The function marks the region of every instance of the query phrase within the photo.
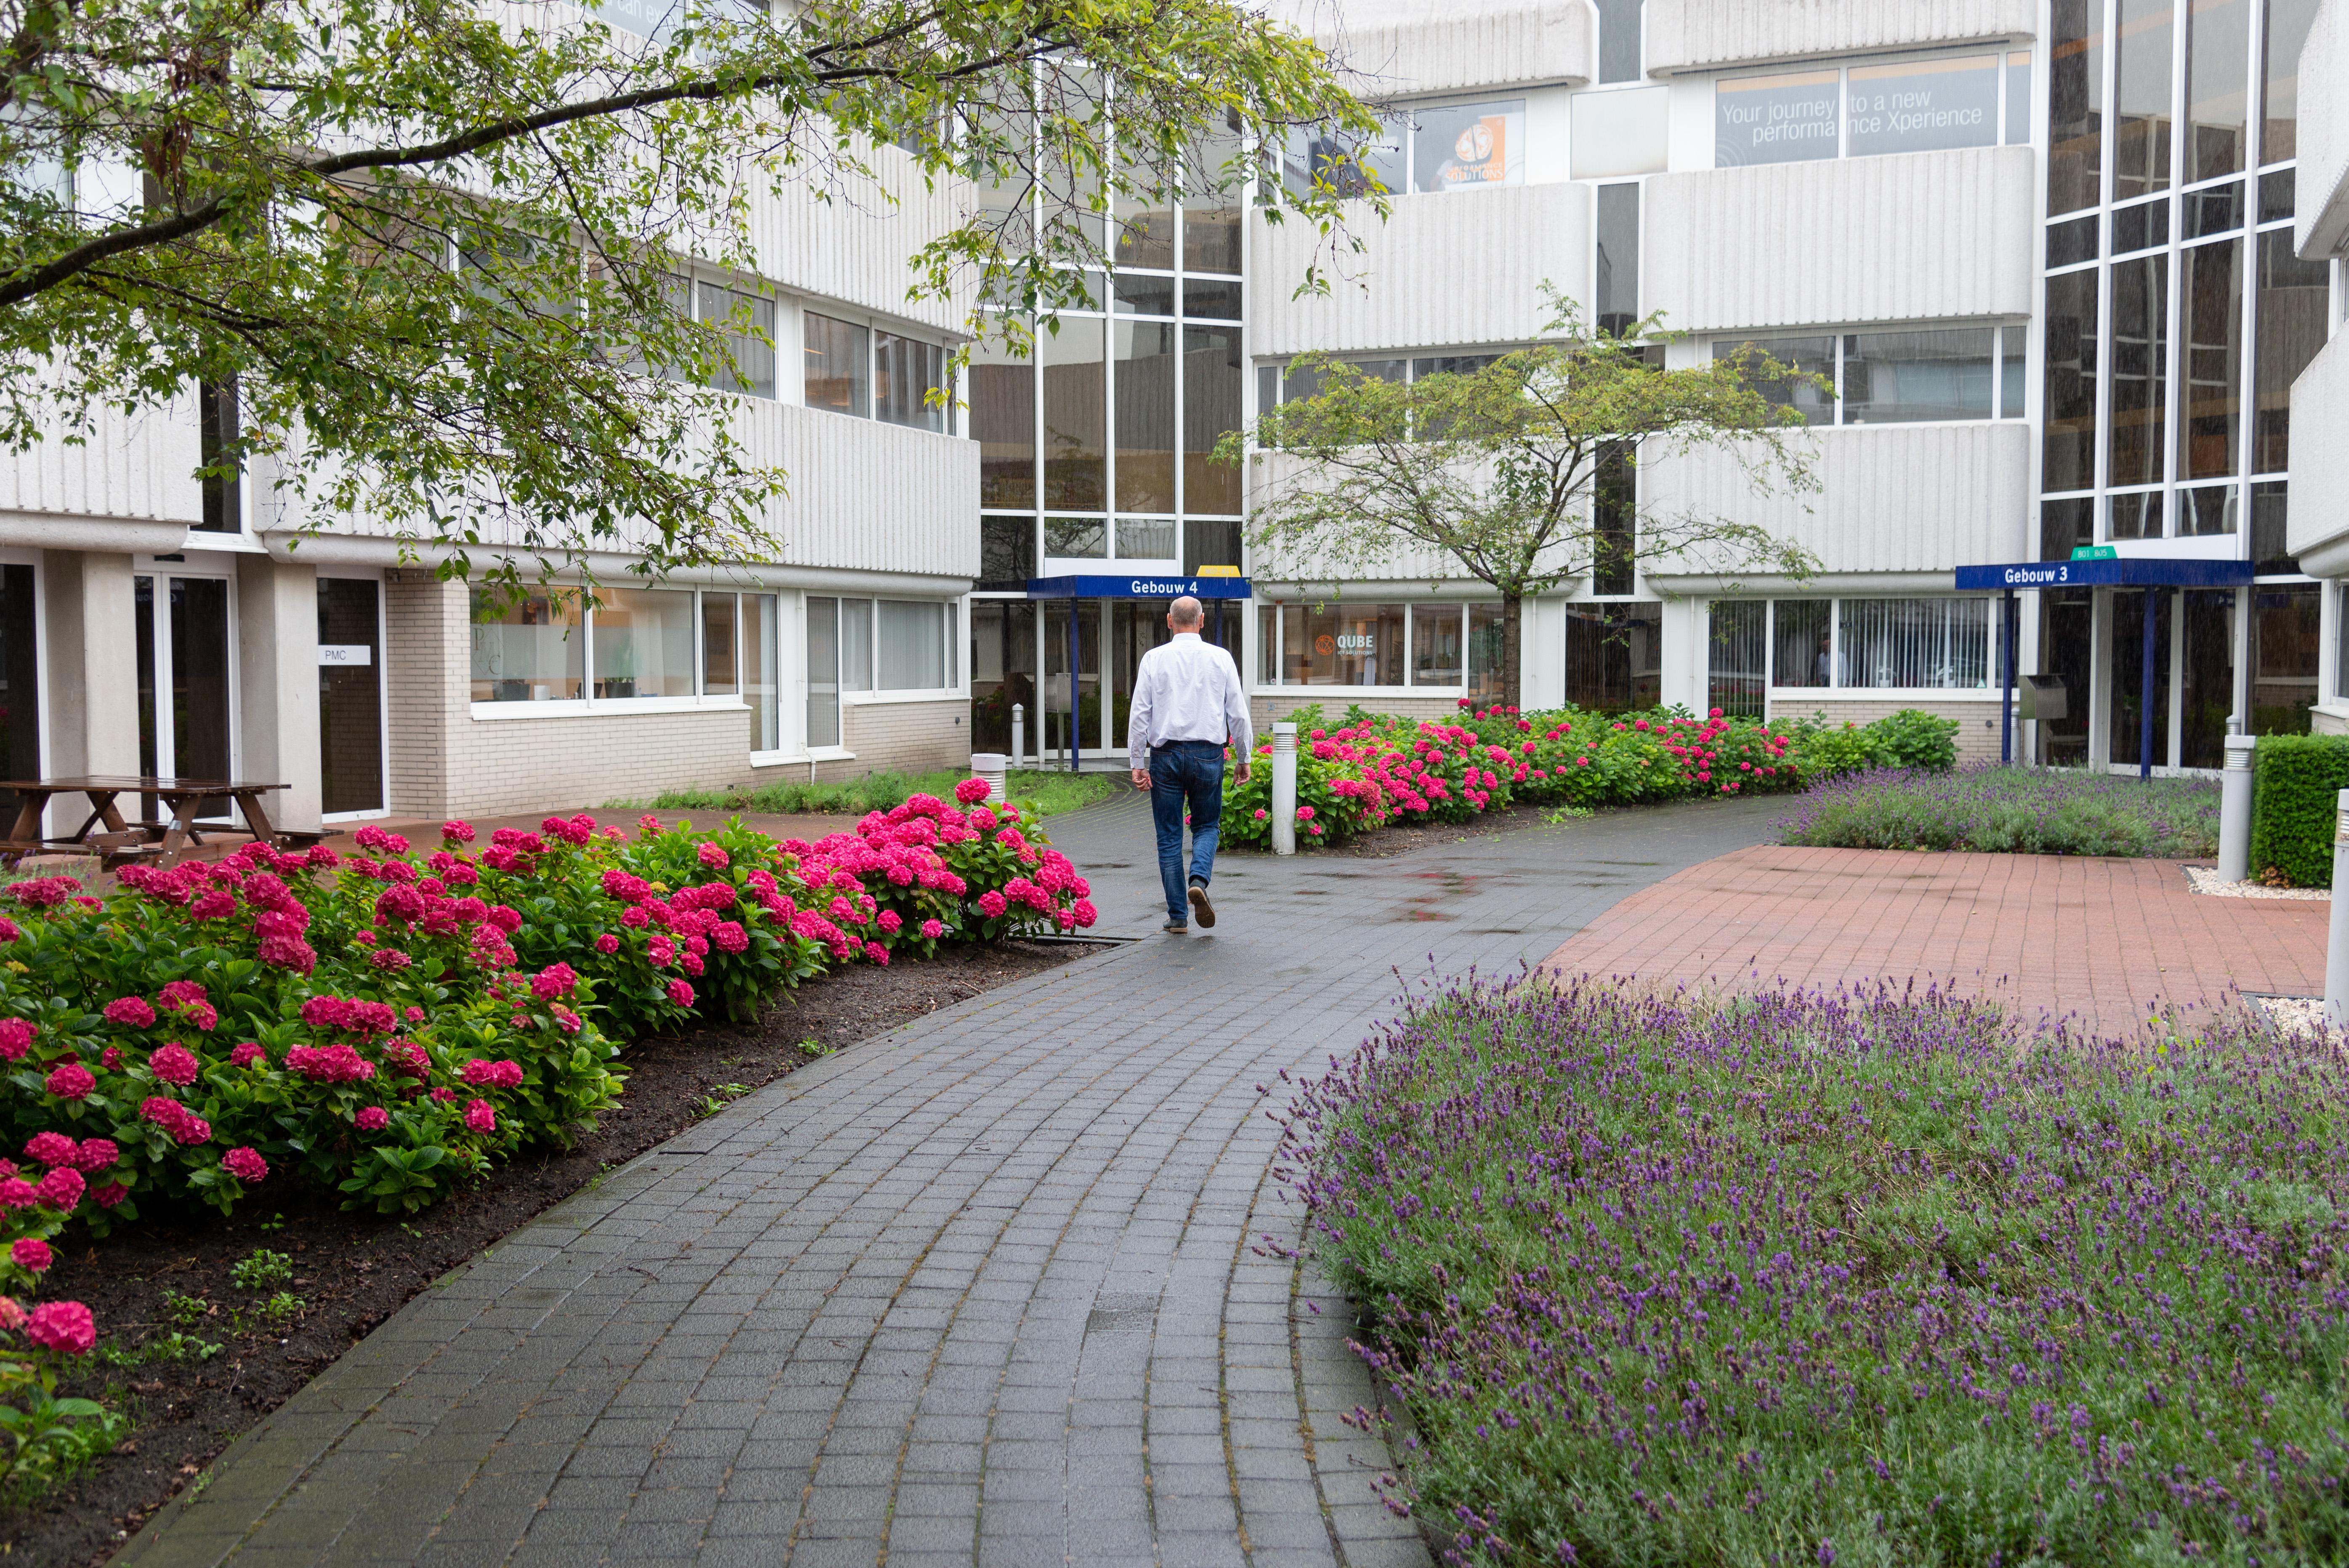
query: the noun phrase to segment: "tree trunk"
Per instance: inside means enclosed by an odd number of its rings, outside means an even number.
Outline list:
[[[1521,708],[1522,595],[1505,593],[1503,600],[1502,696],[1501,705],[1511,709]]]

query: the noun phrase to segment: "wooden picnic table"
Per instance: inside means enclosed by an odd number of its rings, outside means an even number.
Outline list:
[[[129,861],[149,861],[166,866],[176,864],[189,848],[204,842],[195,817],[204,800],[224,797],[234,800],[254,839],[278,847],[283,837],[273,826],[260,797],[289,787],[285,784],[146,776],[85,776],[0,781],[0,789],[18,792],[20,802],[14,826],[0,845],[0,860],[12,865],[27,854],[96,851],[108,872]],[[65,839],[44,839],[41,830],[42,816],[52,797],[78,794],[88,797],[91,810],[80,828]],[[162,820],[125,820],[115,802],[125,794],[159,799]]]

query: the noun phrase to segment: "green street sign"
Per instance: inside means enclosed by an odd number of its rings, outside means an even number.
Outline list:
[[[2091,546],[2075,546],[2072,552],[2071,559],[2075,561],[2103,560],[2117,559],[2117,549],[2110,544]]]

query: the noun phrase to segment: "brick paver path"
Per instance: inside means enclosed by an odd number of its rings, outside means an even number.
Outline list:
[[[1268,1171],[1277,1136],[1256,1087],[1352,1047],[1405,977],[1531,962],[1628,892],[1768,833],[1775,802],[1671,809],[1465,841],[1389,860],[1236,858],[1221,868],[1216,933],[1165,940],[1145,807],[1135,798],[1051,823],[1054,837],[1094,878],[1106,930],[1148,939],[988,994],[782,1078],[561,1204],[395,1317],[228,1451],[199,1494],[154,1520],[121,1559],[133,1564],[479,1563],[1012,1564],[1423,1565],[1418,1537],[1377,1505],[1368,1481],[1389,1455],[1338,1418],[1371,1398],[1336,1301],[1285,1253],[1299,1225]]]
[[[1543,965],[1565,974],[1637,974],[1648,981],[1820,985],[1933,975],[1965,990],[2001,995],[2033,1013],[2074,1014],[2090,1029],[2124,1035],[2137,1029],[2158,1002],[2194,1007],[2224,1005],[2231,991],[2291,995],[2322,995],[2330,904],[2320,902],[2222,898],[2191,893],[2177,861],[1763,846],[1744,849],[1684,871],[1627,898],[1560,946]]]

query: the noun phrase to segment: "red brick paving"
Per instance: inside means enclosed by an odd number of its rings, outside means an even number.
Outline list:
[[[1784,980],[1805,987],[1929,977],[2105,1032],[2130,1033],[2158,1006],[2220,1006],[2234,991],[2294,995],[2321,995],[2330,905],[2323,902],[2221,898],[2191,893],[2178,861],[1761,846],[1733,852],[1692,867],[1622,901],[1553,953],[1541,967],[1566,974],[1632,975],[1652,981],[1742,985]]]

